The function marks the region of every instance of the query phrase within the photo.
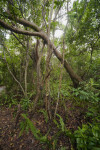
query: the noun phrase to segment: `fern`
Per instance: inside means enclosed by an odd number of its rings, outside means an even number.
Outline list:
[[[47,123],[49,119],[48,116],[47,111],[43,109],[42,109],[38,111],[42,113],[43,113],[45,120],[46,124]]]
[[[56,114],[59,118],[59,120],[62,132],[66,131],[65,130],[65,125],[62,117],[58,114]]]
[[[27,114],[22,114],[22,117],[26,120],[28,125],[29,125],[29,127],[35,138],[41,142],[48,142],[48,141],[47,137],[48,133],[44,136],[42,136],[42,134],[40,132],[34,125],[26,115]],[[49,132],[49,131],[48,130],[48,132]]]
[[[54,122],[60,130],[58,133],[59,134],[55,134],[57,135],[53,137],[59,137],[61,133],[64,133],[65,136],[69,137],[72,145],[73,145],[75,141],[74,136],[71,131],[67,129],[65,125],[62,117],[58,114],[56,114],[59,118],[59,124],[55,119]]]
[[[23,122],[23,120],[20,124],[21,132],[20,130],[19,137],[22,136],[23,133],[26,127],[26,122]]]

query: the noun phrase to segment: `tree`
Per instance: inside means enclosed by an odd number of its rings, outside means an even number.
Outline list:
[[[0,3],[4,5],[6,10],[3,10],[2,8],[1,13],[2,15],[0,21],[0,25],[4,28],[11,31],[16,33],[18,34],[22,34],[32,36],[38,37],[43,39],[44,42],[48,45],[49,45],[50,49],[53,49],[53,51],[56,56],[60,61],[61,63],[63,62],[63,58],[61,54],[54,45],[44,31],[40,28],[39,29],[39,25],[34,22],[35,21],[31,22],[33,17],[33,14],[32,9],[30,6],[29,8],[29,4],[32,4],[32,8],[33,6],[33,3],[39,7],[37,8],[41,10],[42,13],[44,11],[41,6],[42,1],[39,1],[39,6],[37,2],[33,2],[31,1],[23,3],[26,6],[22,6],[22,3],[19,3],[15,1],[8,1],[8,4],[5,0],[4,4],[3,2]],[[81,77],[76,74],[71,67],[67,61],[68,60],[64,60],[64,67],[69,74],[75,86],[76,86],[82,81]],[[63,5],[65,1],[64,0],[58,3],[57,4],[55,0],[55,5],[56,9],[52,8],[56,11],[57,11],[57,6],[59,6],[58,9],[58,13],[59,11]],[[48,16],[48,13],[51,6],[51,1],[49,2],[47,1],[45,5],[46,5],[46,16],[42,16],[44,17]],[[38,18],[40,19],[40,22],[38,22],[39,24],[43,22],[44,24],[47,20],[45,19],[44,23],[42,19],[41,20],[40,10],[38,17],[36,14],[36,23]],[[23,27],[20,26],[23,25],[24,27],[28,27],[29,31],[23,30]],[[15,27],[12,25],[10,25],[14,23],[16,27]],[[35,32],[31,31],[34,30]],[[4,21],[5,19],[6,21],[6,22]],[[8,8],[7,6],[8,5]],[[28,12],[25,12],[26,11]],[[27,18],[29,19],[26,19]],[[29,20],[31,21],[28,21]],[[20,28],[22,29],[19,29]]]
[[[81,77],[81,78],[85,80],[89,78],[88,74],[92,64],[96,58],[99,53],[100,37],[100,32],[99,34],[100,28],[100,18],[99,16],[100,2],[97,0],[96,1],[90,0],[91,1],[83,0],[79,2],[78,0],[76,1],[75,1],[73,5],[73,9],[68,13],[69,17],[69,23],[67,27],[66,38],[66,42],[68,47],[69,53],[65,56],[70,58],[70,57],[74,58],[71,60],[72,65],[76,60],[76,62],[73,67],[75,66],[75,67],[78,71],[78,72]],[[92,73],[90,76],[91,77]]]

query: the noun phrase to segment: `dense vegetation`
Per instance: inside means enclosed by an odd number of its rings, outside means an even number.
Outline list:
[[[14,137],[16,131],[18,132],[17,139],[26,135],[30,136],[31,133],[38,146],[34,148],[34,142],[33,145],[33,149],[37,149],[47,150],[51,149],[56,150],[56,149],[63,150],[100,150],[100,81],[100,0],[77,0],[73,2],[69,0],[2,0],[0,2],[0,75],[0,86],[6,86],[6,91],[0,92],[0,108],[6,111],[7,107],[13,113],[13,117],[15,121],[14,126],[11,130],[13,131],[11,136]],[[12,144],[8,149],[21,149]],[[39,126],[35,123],[39,121]],[[25,147],[20,148],[25,150]],[[1,148],[3,149],[2,143]]]

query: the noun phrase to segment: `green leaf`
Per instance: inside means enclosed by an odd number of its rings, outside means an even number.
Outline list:
[[[66,131],[65,130],[65,125],[62,117],[58,114],[55,114],[59,117],[60,121],[59,119],[60,123],[62,132]]]
[[[26,120],[33,134],[37,139],[38,137],[38,135],[40,132],[33,124],[26,115],[27,114],[22,114],[22,118],[23,116]]]
[[[41,142],[48,142],[47,136],[49,132],[49,130],[45,136],[42,136],[42,134],[40,132],[29,119],[26,115],[27,114],[22,114],[22,118],[23,116],[26,120],[30,128],[32,133],[33,133],[34,137]]]
[[[39,110],[39,112],[43,113],[46,123],[49,121],[47,120],[49,120],[47,111],[43,109]]]

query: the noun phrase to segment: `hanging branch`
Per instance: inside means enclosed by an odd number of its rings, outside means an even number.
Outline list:
[[[12,31],[11,33],[18,41],[23,47],[25,50],[26,48],[24,45],[19,39]]]

